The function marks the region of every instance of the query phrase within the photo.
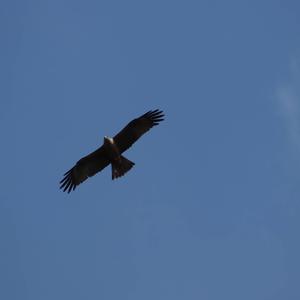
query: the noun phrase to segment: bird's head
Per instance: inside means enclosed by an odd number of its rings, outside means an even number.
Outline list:
[[[105,136],[104,137],[104,143],[114,144],[113,143],[113,139],[111,137]]]

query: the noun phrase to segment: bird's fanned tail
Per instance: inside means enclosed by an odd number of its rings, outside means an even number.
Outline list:
[[[119,158],[111,162],[112,170],[112,180],[113,180],[124,175],[126,173],[136,164],[123,156],[120,156]]]

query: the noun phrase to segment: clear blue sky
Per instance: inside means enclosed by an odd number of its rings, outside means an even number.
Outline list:
[[[300,300],[300,239],[299,235],[300,221],[300,2],[290,0],[130,1],[12,0],[1,2],[0,17],[1,55],[0,126],[1,142],[0,237],[0,298],[7,300],[123,299],[134,300],[220,300]],[[90,179],[69,196],[58,189],[58,183],[64,173],[80,158],[100,146],[104,135],[113,136],[131,119],[155,107],[166,112],[166,120],[141,139],[125,155],[137,164],[125,177],[112,183],[110,168]]]

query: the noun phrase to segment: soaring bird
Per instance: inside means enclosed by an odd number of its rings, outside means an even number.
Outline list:
[[[82,158],[68,171],[65,173],[63,178],[60,182],[60,189],[69,193],[88,178],[101,171],[110,164],[112,169],[112,180],[122,176],[134,166],[134,163],[123,156],[122,153],[132,146],[139,138],[153,127],[157,125],[164,120],[164,116],[163,111],[157,109],[155,110],[151,110],[130,122],[116,135],[113,138],[105,136],[102,146],[93,152]]]

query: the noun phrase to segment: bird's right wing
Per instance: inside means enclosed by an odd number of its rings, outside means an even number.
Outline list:
[[[79,160],[74,167],[64,174],[64,178],[60,182],[60,189],[63,189],[64,193],[66,191],[69,193],[77,187],[81,183],[87,179],[87,178],[92,176],[104,169],[104,168],[110,164],[110,161],[106,154],[103,145],[100,148],[88,155]]]

